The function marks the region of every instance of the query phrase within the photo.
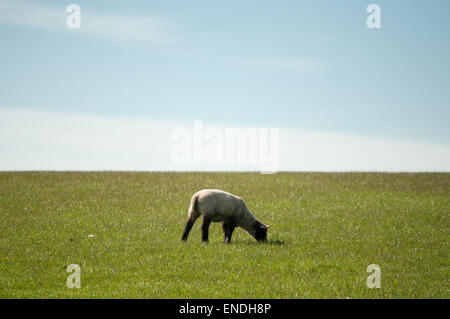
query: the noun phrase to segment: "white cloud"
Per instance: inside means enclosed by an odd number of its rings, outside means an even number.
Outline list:
[[[338,133],[329,133],[292,129],[285,129],[280,144],[281,153],[280,157],[284,159],[283,170],[329,171],[384,171],[405,172],[428,171],[450,171],[450,145],[445,145],[420,142],[409,142]]]
[[[192,130],[194,123],[162,120],[83,115],[0,108],[0,170],[174,170],[253,170],[259,171],[259,167],[246,165],[196,164],[178,164],[173,162],[171,156],[174,143],[171,139],[171,134],[175,128],[182,127]],[[445,145],[396,141],[349,135],[280,128],[280,170],[321,171],[450,171],[450,146]],[[212,123],[205,123],[205,125],[220,127]]]
[[[159,17],[154,17],[133,15],[111,14],[101,14],[92,12],[81,7],[81,29],[67,29],[66,20],[69,14],[66,11],[66,4],[62,4],[58,6],[45,6],[23,1],[15,0],[0,0],[0,22],[37,28],[47,30],[65,32],[87,36],[96,37],[116,41],[128,41],[141,42],[149,44],[169,44],[174,42],[174,36],[170,33],[177,25],[170,23]]]

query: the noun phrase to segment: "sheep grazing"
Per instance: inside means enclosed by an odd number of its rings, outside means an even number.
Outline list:
[[[240,227],[245,230],[258,241],[266,241],[267,237],[267,229],[270,227],[258,221],[248,209],[243,199],[227,192],[221,190],[211,189],[205,189],[199,191],[192,196],[188,213],[188,217],[182,237],[183,242],[187,240],[190,231],[193,225],[200,215],[203,215],[202,232],[202,241],[207,243],[209,228],[211,222],[222,222],[224,237],[224,242],[229,243],[233,232],[236,227]]]

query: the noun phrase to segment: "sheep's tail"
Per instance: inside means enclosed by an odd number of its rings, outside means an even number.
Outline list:
[[[196,194],[194,194],[191,199],[190,207],[189,208],[188,213],[188,217],[191,218],[197,218],[199,214],[198,209],[198,195]]]

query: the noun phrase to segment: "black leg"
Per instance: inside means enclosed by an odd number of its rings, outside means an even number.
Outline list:
[[[195,221],[189,218],[186,223],[182,237],[182,240],[185,241],[187,240],[189,233]]]
[[[229,243],[231,241],[231,237],[233,232],[235,228],[236,227],[232,224],[226,223],[225,222],[221,225],[223,226],[224,237],[224,241],[225,243]]]
[[[211,222],[211,218],[209,217],[204,216],[203,218],[202,229],[202,240],[203,242],[207,242],[208,241],[208,237],[209,227]]]
[[[228,242],[228,226],[224,221],[222,224],[224,236],[224,241],[225,243]]]
[[[233,232],[234,232],[235,226],[231,225],[230,224],[228,231],[228,238],[227,243],[230,243]]]

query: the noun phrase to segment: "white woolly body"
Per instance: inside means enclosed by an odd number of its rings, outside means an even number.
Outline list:
[[[257,221],[253,214],[248,209],[243,199],[240,197],[224,191],[215,189],[205,189],[197,192],[192,196],[189,211],[189,217],[199,217],[194,214],[200,214],[211,218],[213,222],[218,222],[230,220],[233,220],[234,224],[247,230],[250,230],[252,225]]]

